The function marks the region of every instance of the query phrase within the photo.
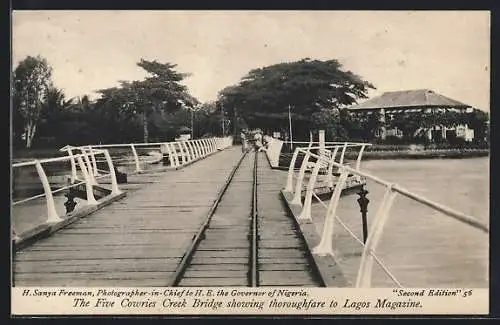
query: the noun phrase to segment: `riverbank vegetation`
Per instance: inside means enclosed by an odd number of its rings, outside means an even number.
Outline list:
[[[467,113],[422,114],[410,117],[405,115],[395,116],[386,122],[388,127],[398,127],[406,135],[402,138],[390,137],[380,141],[375,135],[381,124],[378,114],[362,117],[351,115],[347,107],[367,97],[368,91],[376,87],[353,72],[344,70],[337,60],[320,61],[307,58],[294,62],[285,62],[251,70],[236,84],[221,90],[215,101],[202,103],[192,95],[184,83],[191,73],[180,72],[175,64],[140,59],[136,64],[148,74],[143,80],[118,81],[116,86],[96,91],[98,96],[92,99],[89,93],[69,99],[63,89],[57,88],[52,81],[52,68],[45,58],[28,56],[18,64],[13,73],[12,146],[18,156],[28,155],[29,151],[47,148],[59,148],[65,145],[172,141],[181,132],[190,133],[196,138],[215,135],[239,134],[243,128],[259,128],[270,134],[275,131],[287,134],[291,123],[294,141],[308,141],[310,130],[324,129],[328,141],[362,141],[374,144],[367,152],[386,147],[392,151],[419,145],[425,149],[488,148],[489,134],[487,125],[488,113],[477,110]],[[458,123],[465,123],[476,132],[473,143],[466,143],[460,139],[436,140],[431,142],[423,135],[414,136],[415,130],[428,127],[433,123],[440,123],[450,128]]]

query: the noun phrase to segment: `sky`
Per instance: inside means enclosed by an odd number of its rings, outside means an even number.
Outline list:
[[[338,59],[345,70],[350,70],[375,85],[377,89],[369,93],[371,98],[384,92],[426,88],[489,112],[490,76],[490,16],[488,11],[240,11],[101,11],[14,11],[12,17],[12,58],[13,68],[28,55],[45,57],[52,67],[54,84],[63,89],[69,98],[87,94],[95,98],[95,90],[116,86],[119,80],[141,80],[146,74],[136,64],[141,58],[177,64],[178,71],[192,74],[184,82],[195,97],[202,101],[215,100],[220,89],[235,84],[251,69],[286,61],[295,61],[307,57],[320,60]]]

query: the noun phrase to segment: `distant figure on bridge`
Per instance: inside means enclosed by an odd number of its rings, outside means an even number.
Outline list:
[[[263,145],[262,138],[262,134],[260,130],[257,130],[257,131],[254,136],[255,143],[255,147],[256,151],[263,151],[265,149]]]
[[[242,152],[245,152],[247,149],[247,143],[245,131],[246,130],[242,130],[240,136],[242,147]]]

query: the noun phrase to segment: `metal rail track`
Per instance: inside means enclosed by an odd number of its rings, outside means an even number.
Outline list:
[[[205,221],[197,232],[191,244],[188,248],[175,272],[173,276],[170,280],[168,285],[171,287],[178,285],[188,266],[200,242],[204,238],[204,234],[209,225],[211,220],[217,208],[217,207],[230,184],[233,178],[241,164],[248,152],[246,150],[242,155],[237,163],[231,172],[228,178],[222,188],[219,192],[207,215],[207,217]]]
[[[258,270],[258,222],[257,181],[258,154],[256,151],[254,158],[253,178],[252,191],[252,204],[251,227],[250,225],[251,234],[250,239],[251,243],[250,250],[251,248],[250,255],[251,258],[250,263],[250,271],[249,282],[251,287],[257,287],[259,283]]]
[[[168,285],[172,287],[179,286],[240,286],[257,287],[261,286],[259,263],[259,225],[258,188],[258,151],[254,156],[251,185],[252,183],[250,213],[244,215],[244,204],[240,203],[236,209],[237,202],[232,202],[232,196],[238,193],[228,189],[232,186],[248,187],[248,181],[240,175],[249,175],[240,173],[234,184],[233,179],[241,167],[248,153],[244,153],[238,162],[234,167],[211,208],[204,223],[199,229],[170,280]],[[249,198],[249,191],[244,191],[240,199]],[[246,162],[242,172],[249,173],[249,166]],[[230,196],[219,206],[225,195]],[[268,258],[264,263],[269,263]],[[219,207],[224,211],[218,211]],[[263,266],[269,268],[269,264]],[[237,212],[232,211],[233,207]],[[243,220],[248,219],[248,223]],[[295,235],[300,237],[300,233]]]

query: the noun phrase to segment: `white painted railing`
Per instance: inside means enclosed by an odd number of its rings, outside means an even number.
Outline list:
[[[383,233],[384,227],[388,220],[394,200],[399,195],[439,212],[455,220],[468,225],[486,234],[490,233],[488,225],[476,218],[465,214],[416,194],[396,184],[391,183],[375,176],[360,170],[360,158],[359,156],[355,168],[349,167],[341,161],[338,162],[323,154],[318,154],[311,152],[313,147],[306,148],[297,148],[293,156],[301,153],[306,156],[300,170],[295,189],[295,193],[289,181],[294,169],[295,162],[292,160],[285,190],[294,193],[294,199],[292,203],[301,204],[299,192],[301,187],[304,169],[309,157],[316,158],[311,177],[308,183],[304,205],[298,219],[312,220],[310,210],[313,195],[324,208],[325,212],[320,244],[312,250],[313,254],[324,256],[329,255],[333,256],[333,236],[336,221],[362,246],[363,250],[356,280],[355,287],[371,287],[373,263],[376,262],[391,280],[398,286],[403,286],[375,252]],[[385,194],[371,224],[366,241],[361,240],[339,217],[337,213],[341,192],[346,187],[350,174],[368,180],[385,187]],[[323,202],[312,190],[315,185],[317,172],[326,164],[330,164],[338,169],[338,175],[333,192],[328,202]]]
[[[104,150],[89,148],[85,148],[81,153],[63,157],[35,160],[17,163],[12,165],[13,170],[31,166],[36,168],[37,175],[43,187],[43,194],[35,195],[19,200],[10,203],[13,208],[27,202],[40,198],[45,197],[45,203],[47,211],[47,216],[46,223],[50,224],[59,222],[64,220],[58,215],[54,199],[54,194],[61,192],[85,183],[87,199],[86,202],[89,205],[95,205],[98,203],[94,196],[93,185],[98,185],[98,180],[105,178],[111,178],[111,197],[121,193],[117,182],[114,165],[108,150]],[[49,179],[43,166],[49,164],[60,164],[69,161],[71,164],[71,177],[68,185],[56,189],[52,189]],[[96,158],[102,157],[107,166],[107,170],[98,169]],[[13,228],[14,235],[17,235]]]
[[[358,150],[355,169],[360,171],[362,155],[365,147],[371,144],[361,144],[344,142],[336,144],[319,147],[313,147],[310,142],[308,148],[296,148],[288,169],[287,180],[284,190],[293,194],[292,204],[302,205],[302,210],[299,218],[310,219],[312,198],[315,193],[314,189],[319,184],[317,183],[320,170],[322,170],[323,178],[326,184],[322,185],[332,189],[337,186],[334,179],[339,167],[345,165],[345,154],[347,150]],[[348,182],[342,184],[342,190],[348,186],[359,185],[364,183],[363,177],[351,177]],[[304,155],[300,168],[297,173],[295,167],[296,161],[300,153]],[[306,185],[305,181],[305,175],[308,170],[312,172]],[[302,201],[304,185],[306,190],[303,206]],[[311,162],[311,157],[317,161]],[[340,150],[340,154],[337,162],[337,157]],[[318,152],[316,155],[314,151]]]
[[[264,139],[267,144],[266,154],[272,167],[279,167],[279,160],[281,153],[282,149],[284,145],[291,142],[281,140],[268,136],[264,136]],[[354,147],[359,148],[363,151],[366,146],[372,146],[368,143],[346,142],[324,142],[323,144],[329,148],[333,148],[347,144],[347,148],[342,151],[341,159],[343,159],[346,149],[351,149]],[[311,134],[310,141],[306,142],[298,141],[294,141],[293,144],[298,145],[302,145],[307,144],[307,147],[324,148],[319,141],[313,141]],[[361,150],[359,157],[360,160],[363,152]],[[300,149],[302,147],[296,147],[296,149]],[[295,149],[294,153],[297,151]]]
[[[67,151],[69,158],[77,152],[81,153],[96,148],[106,148],[115,152],[117,156],[113,155],[113,160],[116,166],[134,166],[132,172],[137,173],[143,172],[149,168],[152,164],[159,163],[164,157],[168,157],[169,166],[174,167],[179,167],[203,158],[210,154],[228,147],[232,145],[233,141],[232,137],[219,138],[213,137],[192,140],[188,140],[169,142],[141,143],[114,144],[75,146],[66,146],[60,149],[62,151]],[[97,162],[94,157],[91,157],[93,165]]]

